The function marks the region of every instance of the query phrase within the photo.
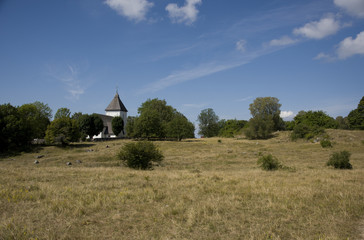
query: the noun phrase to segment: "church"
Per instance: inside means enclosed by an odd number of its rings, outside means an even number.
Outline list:
[[[98,114],[102,120],[104,125],[103,131],[97,136],[93,137],[100,139],[105,138],[109,138],[122,137],[126,136],[126,129],[125,131],[127,120],[127,112],[128,112],[126,108],[120,99],[118,92],[116,92],[115,96],[105,110],[105,115],[103,114]],[[112,119],[115,117],[120,117],[123,119],[124,123],[124,130],[117,136],[113,133],[112,128]]]

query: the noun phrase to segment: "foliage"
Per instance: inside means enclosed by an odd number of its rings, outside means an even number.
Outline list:
[[[331,141],[327,139],[324,139],[320,141],[320,145],[324,148],[331,148],[332,146],[332,145]]]
[[[294,118],[294,124],[293,131],[291,135],[291,139],[294,140],[300,138],[310,139],[316,136],[323,134],[327,128],[337,128],[338,126],[337,121],[322,111],[310,111],[306,112],[301,110]]]
[[[333,166],[334,168],[343,169],[352,169],[352,166],[349,161],[350,161],[350,156],[351,156],[350,152],[346,151],[342,151],[340,152],[336,152],[332,154],[328,162],[327,161],[327,166]]]
[[[273,119],[269,118],[264,119],[258,116],[255,117],[250,119],[248,126],[245,130],[244,132],[247,138],[250,139],[267,139],[271,137],[274,130],[274,123]]]
[[[347,117],[338,116],[335,120],[337,124],[337,128],[340,129],[349,129],[349,122]]]
[[[0,105],[0,152],[5,152],[23,149],[24,148],[30,145],[30,143],[33,138],[34,131],[32,128],[32,124],[27,117],[23,114],[15,107],[9,104]]]
[[[50,123],[50,118],[48,118],[52,115],[50,114],[51,110],[44,110],[50,108],[48,107],[42,103],[38,102],[35,103],[31,104],[25,104],[19,107],[18,110],[22,118],[28,123],[30,128],[31,128],[31,134],[30,138],[34,139],[37,138],[44,138],[47,127]]]
[[[115,135],[116,136],[117,136],[122,132],[124,135],[124,123],[123,118],[119,117],[114,117],[112,120],[112,130]]]
[[[87,135],[88,135],[92,140],[93,136],[97,135],[102,131],[104,127],[103,122],[99,115],[95,114],[87,115],[89,114],[84,114],[81,116],[79,116],[78,124],[81,132]]]
[[[194,137],[194,125],[182,114],[177,111],[172,107],[168,105],[165,100],[153,99],[152,100],[148,99],[147,101],[142,104],[138,111],[140,115],[137,117],[132,118],[128,118],[127,131],[128,136],[133,137],[148,138],[166,138],[164,137],[176,138],[179,140],[186,138]]]
[[[280,109],[281,105],[278,99],[274,97],[260,97],[255,99],[253,103],[249,107],[252,117],[249,122],[248,127],[245,131],[245,135],[250,139],[266,139],[271,137],[273,131],[278,130],[284,129],[284,123],[280,116]]]
[[[272,155],[270,154],[268,155],[262,156],[258,159],[257,164],[264,170],[270,171],[273,170],[278,170],[276,169],[281,168],[281,165],[278,159]]]
[[[136,122],[138,118],[133,116],[128,116],[127,119],[126,129],[126,133],[128,137],[135,137],[135,122]]]
[[[154,143],[145,141],[134,143],[128,143],[123,146],[118,154],[118,158],[124,161],[128,167],[136,169],[148,169],[152,167],[152,162],[161,162],[164,157],[158,149]]]
[[[213,137],[218,135],[219,129],[219,123],[218,125],[219,118],[215,113],[213,109],[210,108],[202,110],[198,117],[199,125],[199,134],[205,137]]]
[[[316,126],[317,125],[310,125],[303,123],[299,123],[299,124],[295,126],[291,134],[291,139],[294,140],[301,138],[304,138],[308,140],[315,137],[325,133],[325,132],[324,128]]]
[[[279,99],[274,97],[259,97],[254,100],[254,102],[249,105],[249,109],[253,118],[259,117],[263,120],[273,120],[274,123],[273,130],[282,130],[284,127],[284,123],[282,119],[280,117],[280,110],[281,104],[279,103]]]
[[[193,124],[182,114],[180,113],[176,113],[173,118],[167,125],[167,136],[170,137],[176,138],[180,141],[185,138],[194,138],[194,134],[195,128]]]
[[[350,129],[364,130],[364,96],[363,96],[358,105],[357,109],[351,111],[347,117]]]
[[[160,118],[160,114],[154,109],[147,109],[143,110],[143,114],[140,115],[135,122],[134,131],[135,136],[137,137],[146,138],[160,138],[165,137],[165,129],[163,123]]]
[[[54,117],[54,119],[66,118],[70,118],[71,114],[71,111],[67,108],[59,108],[56,113]]]
[[[76,120],[74,120],[68,117],[64,117],[53,120],[51,123],[48,127],[46,133],[45,140],[47,144],[56,144],[67,145],[71,143],[71,142],[75,142],[79,140],[81,135],[80,134],[79,127]]]
[[[233,137],[239,133],[247,123],[248,122],[243,120],[239,120],[233,119],[235,120],[230,119],[232,120],[228,120],[224,121],[224,123],[220,128],[219,133],[218,135],[222,137]]]

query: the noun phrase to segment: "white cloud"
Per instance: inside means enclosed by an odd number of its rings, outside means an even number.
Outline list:
[[[166,6],[166,11],[168,11],[169,15],[173,22],[182,23],[186,23],[187,25],[191,24],[196,21],[197,17],[197,16],[199,12],[196,7],[197,4],[202,4],[202,0],[186,0],[186,4],[182,7],[178,7],[178,5],[174,3],[171,3]]]
[[[297,42],[297,40],[295,40],[287,36],[284,36],[279,39],[274,39],[269,42],[269,45],[272,46],[284,46],[293,44]]]
[[[281,111],[280,116],[280,117],[285,119],[290,118],[292,118],[296,115],[291,111]]]
[[[205,103],[198,104],[192,103],[194,104],[183,104],[182,106],[186,108],[196,108],[198,109],[206,107],[208,105]]]
[[[254,97],[251,96],[247,97],[235,100],[238,102],[243,102],[249,100],[253,98]]]
[[[315,60],[321,60],[332,61],[336,60],[336,57],[330,55],[322,52],[318,54],[314,59]]]
[[[364,18],[364,1],[362,0],[334,0],[334,3],[338,6],[346,10],[349,14],[362,18]]]
[[[353,37],[348,37],[343,40],[339,45],[337,51],[338,57],[341,59],[345,59],[354,55],[359,54],[364,54],[364,31],[360,33],[359,33],[355,39],[351,38]]]
[[[140,21],[145,19],[145,14],[146,16],[147,12],[154,4],[150,2],[147,1],[149,0],[106,0],[105,2],[108,6],[114,10],[120,15],[124,16],[130,20]]]
[[[246,43],[248,43],[244,40],[238,40],[240,41],[236,42],[236,48],[238,51],[245,52],[246,50]]]
[[[330,16],[323,18],[319,21],[315,21],[305,24],[303,27],[294,29],[293,33],[297,35],[301,35],[308,38],[315,39],[321,39],[334,34],[338,32],[340,28],[340,22],[336,20],[335,20],[333,16]]]
[[[52,77],[57,80],[65,86],[65,88],[69,95],[65,96],[67,99],[74,100],[78,100],[81,95],[85,93],[85,88],[81,83],[81,81],[79,77],[79,73],[76,67],[74,66],[68,65],[66,70],[58,68],[58,69],[53,66],[48,66],[48,74]]]
[[[150,84],[138,92],[140,94],[151,92],[156,92],[164,89],[168,87],[176,85],[187,81],[194,80],[200,78],[219,72],[237,67],[248,63],[248,60],[243,62],[238,62],[234,63],[222,64],[211,63],[202,65],[195,68],[190,69],[176,72],[169,75],[168,76]]]

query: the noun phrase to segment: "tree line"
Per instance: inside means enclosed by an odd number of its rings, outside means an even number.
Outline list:
[[[325,129],[330,128],[364,130],[364,96],[360,101],[356,109],[352,110],[346,117],[340,116],[334,119],[322,111],[302,111],[297,114],[292,121],[284,121],[280,116],[280,106],[279,99],[272,97],[261,97],[256,99],[250,104],[249,109],[252,116],[249,121],[232,119],[228,120],[220,120],[212,108],[202,110],[197,119],[199,128],[199,134],[204,137],[233,137],[242,133],[249,139],[266,139],[272,137],[273,132],[283,130],[291,130],[291,139],[304,138],[309,139],[323,134]],[[34,139],[45,139],[47,144],[56,144],[65,145],[98,135],[103,129],[103,122],[98,114],[84,114],[78,112],[71,115],[71,111],[66,108],[58,109],[52,121],[52,111],[48,105],[37,101],[17,107],[7,104],[0,105],[0,153],[28,148]],[[138,116],[129,116],[125,128],[128,137],[149,139],[156,138],[173,138],[180,140],[187,138],[194,138],[195,126],[181,113],[171,106],[164,100],[156,99],[146,100],[138,109]],[[125,124],[120,116],[112,119],[112,130],[116,136],[123,131]]]

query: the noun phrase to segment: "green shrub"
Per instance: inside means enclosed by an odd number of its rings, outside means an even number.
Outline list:
[[[327,161],[327,166],[333,166],[334,168],[345,169],[352,169],[352,165],[349,163],[351,154],[347,151],[343,151],[339,152],[336,152],[332,154],[328,162]]]
[[[332,145],[331,141],[327,139],[324,139],[320,141],[321,146],[324,148],[331,148],[332,146]]]
[[[152,167],[152,162],[161,162],[164,157],[161,152],[157,149],[156,145],[151,142],[142,141],[135,143],[128,143],[123,146],[118,154],[118,158],[124,161],[128,167],[136,169],[148,169]]]
[[[268,155],[266,155],[259,158],[257,164],[264,170],[270,171],[271,170],[277,170],[277,169],[282,167],[280,163],[277,158],[270,154]]]

